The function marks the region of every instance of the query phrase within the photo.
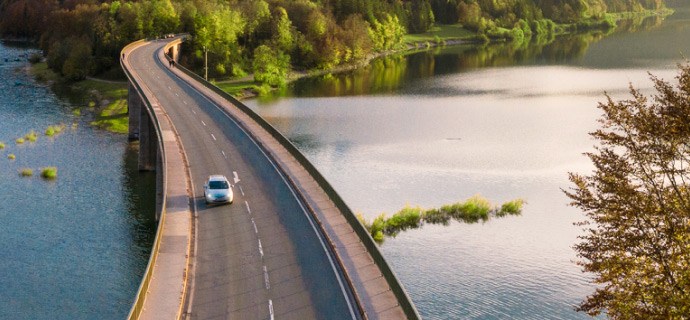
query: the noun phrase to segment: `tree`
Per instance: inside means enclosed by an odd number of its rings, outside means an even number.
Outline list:
[[[254,70],[254,77],[256,81],[269,84],[270,86],[283,87],[286,85],[286,78],[290,63],[290,57],[279,50],[270,48],[269,46],[261,45],[255,49],[254,54],[253,66]]]
[[[631,86],[632,99],[614,102],[609,96],[607,103],[600,103],[599,107],[604,113],[600,121],[603,127],[590,134],[601,144],[588,154],[595,167],[592,175],[587,176],[571,173],[570,180],[576,185],[565,193],[573,200],[571,204],[583,210],[588,219],[577,224],[584,228],[585,233],[575,248],[584,271],[596,274],[595,281],[599,285],[594,294],[588,297],[575,309],[595,316],[603,312],[613,319],[687,319],[690,312],[690,65],[681,66],[676,86],[651,75],[657,94],[650,99]]]

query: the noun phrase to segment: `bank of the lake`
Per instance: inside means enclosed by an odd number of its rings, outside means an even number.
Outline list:
[[[124,319],[128,313],[147,263],[155,230],[155,174],[140,173],[137,168],[137,144],[129,142],[126,135],[113,133],[91,126],[97,115],[88,105],[94,100],[87,90],[57,83],[51,85],[37,81],[26,72],[27,62],[12,59],[36,49],[12,45],[0,45],[0,58],[10,58],[0,66],[0,88],[4,94],[0,98],[0,141],[6,145],[0,152],[0,188],[4,191],[0,203],[2,258],[0,262],[0,300],[4,301],[0,313],[1,319]],[[39,177],[42,168],[57,167],[57,177],[53,180],[45,180]],[[37,141],[16,145],[14,140],[34,130],[37,134]],[[63,129],[51,137],[45,134],[48,127],[63,124]],[[17,171],[25,168],[33,169],[33,177],[21,177]]]
[[[571,207],[560,189],[570,187],[567,171],[587,173],[593,167],[582,153],[592,150],[593,142],[587,133],[598,128],[599,111],[596,107],[605,90],[616,99],[628,98],[628,83],[651,93],[647,71],[670,80],[676,75],[675,63],[683,60],[679,52],[690,52],[690,5],[683,1],[668,2],[677,11],[669,17],[654,16],[634,21],[620,20],[619,28],[607,35],[566,35],[546,44],[512,46],[509,42],[481,46],[456,46],[383,57],[356,71],[297,80],[284,97],[271,100],[249,100],[245,102],[287,136],[328,179],[353,209],[372,219],[382,212],[394,213],[406,204],[430,209],[478,194],[497,203],[520,197],[528,201],[521,216],[475,224],[428,225],[399,233],[394,239],[387,239],[381,248],[425,319],[590,319],[584,314],[574,312],[572,308],[594,289],[589,276],[571,261],[577,258],[572,248],[581,232],[571,223],[585,219],[582,213]]]

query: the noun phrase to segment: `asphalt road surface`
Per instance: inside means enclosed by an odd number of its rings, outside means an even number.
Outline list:
[[[197,249],[193,287],[190,291],[191,319],[353,319],[356,308],[347,297],[351,289],[339,277],[334,265],[327,255],[324,244],[305,209],[281,175],[260,149],[236,123],[207,99],[171,73],[155,56],[155,51],[164,46],[166,41],[155,41],[132,51],[128,61],[155,95],[178,131],[189,161],[198,216]],[[229,205],[207,206],[204,201],[203,188],[206,179],[213,174],[223,174],[232,182],[235,202]]]

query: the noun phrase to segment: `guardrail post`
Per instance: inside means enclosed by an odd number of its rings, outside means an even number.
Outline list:
[[[129,127],[129,140],[139,140],[140,121],[141,117],[142,102],[141,98],[132,83],[128,81],[128,99],[127,101],[128,105]]]
[[[156,168],[158,145],[157,137],[154,126],[146,108],[141,108],[140,115],[139,140],[139,150],[138,167],[140,171],[151,171]]]

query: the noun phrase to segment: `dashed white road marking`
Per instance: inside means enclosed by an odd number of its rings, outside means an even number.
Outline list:
[[[211,133],[211,137],[212,137],[214,141],[217,141],[216,137],[212,134]]]
[[[170,90],[171,90],[173,89],[169,86],[166,87]]]
[[[234,182],[237,183],[240,181],[240,180],[236,171],[233,171],[234,178]]]
[[[267,270],[266,266],[263,266],[264,276],[266,288],[267,290],[270,289],[270,284]]]
[[[227,159],[227,157],[224,151],[221,151],[225,159]]]
[[[263,260],[264,254],[262,246],[260,239],[258,241],[258,246],[261,257]]]
[[[258,230],[254,220],[255,219],[251,218],[251,223],[252,221],[253,227],[254,229],[256,234],[258,234]]]
[[[187,104],[187,103],[184,99],[183,102],[186,106]]]
[[[178,97],[179,97],[179,94],[177,93],[174,94]]]
[[[274,313],[272,301],[271,299],[268,300],[269,304],[270,320],[274,320]]]
[[[192,113],[196,115],[196,113],[193,109],[192,112]]]
[[[240,184],[239,187],[242,195],[244,196],[244,193],[242,188]]]
[[[202,125],[205,126],[206,126],[206,123],[203,121],[201,121]]]
[[[245,199],[245,203],[248,211],[251,215],[251,211],[248,203]]]

